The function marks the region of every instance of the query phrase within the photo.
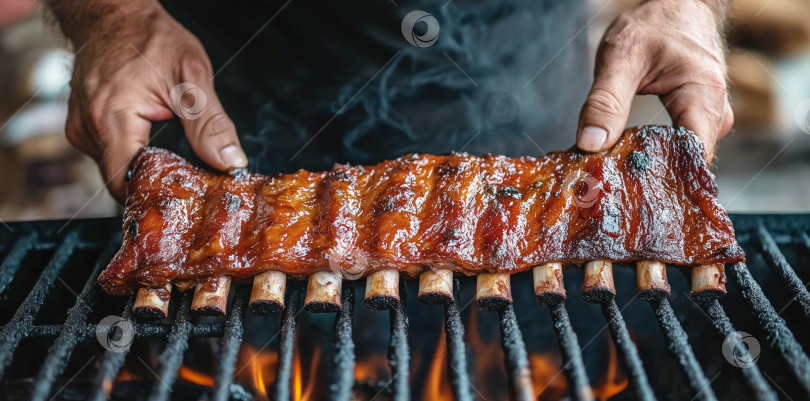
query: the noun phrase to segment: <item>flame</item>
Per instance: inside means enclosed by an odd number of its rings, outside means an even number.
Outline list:
[[[115,380],[116,384],[117,382],[130,381],[135,379],[135,378],[129,369],[124,368],[120,371]]]
[[[423,389],[422,399],[427,400],[453,400],[453,394],[450,385],[449,376],[446,367],[448,368],[446,346],[446,333],[442,327],[439,335],[436,348],[434,352],[434,357],[430,364],[426,382]]]
[[[121,382],[130,381],[135,379],[129,369],[125,365],[119,372],[115,378],[116,379],[111,380],[107,377],[102,383],[103,392],[107,395],[107,399],[109,399],[112,393],[115,384]]]
[[[309,364],[309,370],[308,381],[306,387],[303,392],[301,400],[314,400],[313,391],[315,387],[316,382],[320,382],[317,377],[318,369],[320,366],[321,351],[321,347],[317,347],[314,351],[311,360]]]
[[[598,399],[604,401],[624,390],[628,384],[628,380],[626,375],[620,368],[618,362],[616,349],[614,343],[608,339],[609,357],[608,363],[605,372],[606,372],[604,378],[600,381],[600,385],[593,388],[594,396]]]
[[[468,335],[467,341],[475,356],[474,361],[475,371],[474,382],[479,392],[487,399],[508,399],[508,382],[506,370],[504,364],[505,356],[498,337],[495,336],[487,341],[482,339],[478,329],[478,309],[472,307],[466,331]]]
[[[276,374],[276,369],[278,362],[278,353],[274,350],[257,350],[249,344],[245,343],[240,347],[237,363],[237,379],[247,383],[251,383],[257,395],[257,399],[262,400],[267,400],[267,387],[275,382]]]
[[[237,380],[252,384],[257,400],[268,400],[268,390],[272,391],[272,386],[276,380],[277,367],[279,360],[279,356],[276,350],[257,350],[245,342],[240,348],[237,364]],[[322,383],[325,379],[317,376],[321,364],[322,349],[318,346],[314,349],[310,360],[302,362],[300,352],[300,348],[296,346],[292,363],[292,378],[291,387],[293,400],[316,400],[318,391],[317,383]],[[303,365],[309,366],[306,375],[303,371]]]
[[[302,388],[301,365],[300,359],[300,355],[298,351],[298,347],[296,347],[296,352],[294,352],[293,361],[293,382],[292,386],[293,394],[293,400],[301,400]]]
[[[373,382],[381,380],[381,378],[391,378],[390,367],[386,354],[383,352],[370,354],[362,359],[357,361],[354,370],[354,374],[355,382]]]
[[[546,352],[538,352],[529,354],[529,360],[534,392],[540,400],[556,400],[564,398],[567,391],[567,384],[565,376],[561,373],[561,358],[558,353]]]
[[[567,391],[567,382],[561,371],[561,359],[558,353],[533,353],[528,356],[534,385],[534,390],[540,400],[555,400],[563,398]],[[620,368],[614,343],[608,338],[608,344],[609,356],[603,378],[599,380],[599,385],[591,389],[593,396],[597,399],[604,401],[621,392],[627,387],[628,383],[627,377]]]
[[[180,367],[178,373],[178,377],[183,380],[197,384],[202,386],[213,387],[214,383],[213,377],[207,374],[200,372],[184,365]]]
[[[293,400],[298,401],[313,400],[317,398],[313,396],[316,383],[323,380],[323,378],[318,378],[318,370],[320,366],[321,350],[321,346],[316,346],[313,352],[310,360],[308,364],[309,369],[306,379],[304,378],[299,348],[297,345],[293,358],[293,381],[292,386],[293,396]],[[306,380],[306,386],[303,385]]]

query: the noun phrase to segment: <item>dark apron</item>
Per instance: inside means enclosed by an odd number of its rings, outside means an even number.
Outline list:
[[[215,84],[219,97],[238,130],[241,142],[249,158],[249,170],[261,173],[290,172],[298,169],[325,170],[337,162],[369,164],[415,152],[439,154],[451,151],[537,156],[574,145],[578,113],[592,80],[587,53],[587,6],[584,0],[471,1],[451,0],[408,2],[397,0],[338,2],[293,0],[268,23],[284,1],[222,2],[187,0],[164,2],[165,7],[205,45],[216,73]],[[531,311],[519,311],[519,323],[530,349],[556,342],[547,314],[538,314],[531,289],[523,288],[514,292],[517,305],[531,305]],[[387,317],[356,307],[355,326],[365,328],[354,334],[359,346],[357,357],[387,350]],[[434,16],[440,27],[438,38],[430,47],[418,47],[409,43],[402,32],[402,19],[413,10],[422,10]],[[330,316],[305,314],[299,320],[299,331],[319,334],[321,347],[330,347],[333,323]],[[195,159],[177,122],[152,142]],[[276,320],[247,320],[246,341],[261,345],[278,329]],[[412,332],[436,332],[442,323],[441,314],[410,314]],[[497,314],[481,314],[477,320],[483,338],[498,338]],[[431,350],[433,336],[414,336],[409,339],[414,350]],[[572,314],[574,323],[601,320],[601,316]],[[305,341],[297,352],[310,353],[313,345]],[[417,36],[425,33],[425,26],[414,25]],[[415,298],[416,286],[409,286],[409,297]]]
[[[591,81],[587,56],[586,5],[584,1],[421,1],[417,4],[384,0],[368,2],[320,2],[293,0],[282,9],[284,2],[229,2],[170,1],[163,5],[203,42],[213,63],[217,93],[237,128],[252,171],[264,173],[329,169],[334,162],[368,164],[414,152],[431,153],[462,151],[474,154],[541,155],[547,151],[569,147],[574,143],[577,115]],[[409,43],[401,31],[404,16],[415,9],[430,13],[439,25],[438,39],[430,46],[420,48]],[[193,158],[189,147],[178,131],[156,142]],[[412,33],[426,34],[426,22],[415,23]]]

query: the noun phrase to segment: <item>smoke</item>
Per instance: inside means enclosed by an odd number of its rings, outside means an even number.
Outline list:
[[[410,44],[402,34],[401,21],[413,8],[382,1],[361,8],[346,3],[323,5],[318,10],[292,2],[256,40],[260,47],[249,47],[218,76],[218,90],[227,111],[235,120],[252,169],[264,173],[327,169],[335,162],[372,163],[410,153],[443,153],[451,151],[541,156],[546,151],[568,147],[574,143],[577,115],[590,83],[586,32],[577,32],[586,24],[587,8],[584,1],[474,2],[462,5],[444,1],[421,4],[417,7],[432,15],[440,25],[437,41],[423,47]],[[249,32],[251,20],[247,18],[245,30]]]

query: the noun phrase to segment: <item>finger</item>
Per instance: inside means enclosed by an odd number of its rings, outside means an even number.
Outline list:
[[[715,153],[717,140],[729,131],[733,123],[733,114],[727,100],[725,88],[708,85],[690,83],[680,87],[663,97],[662,101],[671,117],[674,125],[681,126],[694,132],[703,141],[704,151],[704,156],[707,162],[711,161]]]
[[[731,130],[733,126],[734,120],[734,116],[732,108],[731,108],[728,95],[724,98],[724,109],[723,118],[720,131],[719,133],[718,140],[726,136]]]
[[[219,170],[227,170],[233,168],[243,168],[247,166],[247,158],[240,145],[236,132],[235,126],[225,112],[215,93],[213,85],[209,84],[198,85],[187,83],[176,85],[170,94],[172,110],[178,115],[185,130],[186,136],[189,141],[194,152],[207,164]]]
[[[633,99],[637,91],[642,75],[640,68],[641,63],[634,62],[634,57],[611,55],[615,52],[605,51],[599,57],[602,61],[597,63],[595,79],[589,94],[581,110],[578,127],[577,145],[580,149],[590,152],[596,152],[607,149],[616,143],[624,131]]]
[[[112,196],[122,204],[125,200],[127,195],[125,177],[133,157],[137,151],[148,143],[151,122],[135,114],[121,114],[112,118],[99,137],[99,142],[101,150],[101,155],[98,163],[106,184]]]
[[[84,123],[83,114],[77,100],[73,97],[76,92],[72,92],[68,107],[68,113],[65,125],[65,134],[68,141],[73,147],[95,160],[100,159],[100,149],[97,143],[94,139]]]
[[[76,113],[72,112],[68,114],[65,126],[65,134],[68,141],[74,148],[87,155],[93,159],[98,160],[100,156],[100,150],[97,143],[90,136],[82,123],[81,117]]]

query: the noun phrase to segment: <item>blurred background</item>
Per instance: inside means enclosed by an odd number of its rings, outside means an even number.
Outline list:
[[[810,2],[803,0],[735,0],[732,5],[727,28],[729,47],[728,57],[731,100],[736,119],[733,131],[720,143],[714,169],[720,189],[720,200],[730,212],[810,212],[810,99]],[[36,2],[29,0],[0,0],[0,158],[0,221],[109,216],[119,213],[119,208],[106,192],[94,163],[87,157],[72,149],[63,136],[72,58],[67,44],[45,20]],[[587,30],[592,56],[604,31],[615,17],[638,2],[631,0],[590,0],[592,20]],[[672,122],[655,96],[639,96],[634,103],[629,125]]]

